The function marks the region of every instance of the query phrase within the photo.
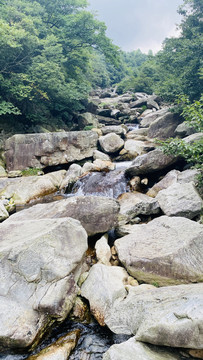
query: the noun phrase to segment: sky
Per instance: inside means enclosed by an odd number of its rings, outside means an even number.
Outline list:
[[[161,44],[166,37],[178,36],[178,32],[176,29],[176,24],[180,23],[181,18],[177,11],[178,7],[183,4],[183,0],[88,0],[89,4],[89,8],[88,9],[94,12],[99,20],[104,21],[107,27],[107,36],[113,40],[113,43],[120,47],[125,51],[131,51],[139,49],[143,52],[147,53],[151,49],[155,53],[161,49]]]

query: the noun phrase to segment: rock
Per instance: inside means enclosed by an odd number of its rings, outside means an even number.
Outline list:
[[[135,140],[131,139],[133,140],[127,140],[125,143],[124,148],[130,155],[135,157],[139,155],[141,155],[149,151],[154,149],[154,146],[150,143],[145,142],[143,141]]]
[[[120,138],[120,136],[114,133],[110,133],[108,134],[100,137],[99,140],[100,145],[103,151],[109,154],[118,152],[122,147],[123,149],[124,144],[124,140]]]
[[[0,196],[7,199],[12,199],[16,205],[21,205],[25,204],[34,199],[56,192],[60,188],[66,172],[64,169],[59,171],[54,172],[41,176],[34,176],[24,177],[18,178],[13,181],[7,182],[5,188],[0,191]]]
[[[71,352],[75,347],[77,344],[78,339],[80,335],[80,330],[75,330],[71,332],[70,332],[66,335],[61,337],[56,341],[47,347],[43,348],[39,353],[28,357],[27,360],[60,360],[66,360],[68,359]]]
[[[87,162],[83,165],[82,170],[82,174],[85,174],[89,172],[94,171],[94,166],[92,162]]]
[[[144,194],[137,192],[132,193],[128,192],[130,193],[125,193],[120,196],[118,200],[119,200],[120,206],[120,213],[127,216],[128,220],[130,220],[134,218],[138,215],[148,215],[155,214],[159,213],[160,209],[158,201]]]
[[[0,178],[5,177],[7,177],[7,174],[3,166],[0,165]]]
[[[118,118],[120,114],[120,110],[116,109],[112,109],[111,113],[111,117],[115,118],[116,120]]]
[[[143,117],[143,113],[142,115],[140,124],[141,128],[148,128],[151,124],[153,122],[158,118],[161,117],[168,112],[168,108],[166,109],[162,109],[155,112],[153,112]]]
[[[188,183],[184,184],[175,183],[170,186],[166,189],[160,191],[156,197],[156,201],[157,200],[164,214],[168,216],[182,216],[191,219],[200,214],[202,208],[203,202],[200,196],[192,183]]]
[[[200,141],[203,137],[203,132],[199,132],[201,133],[196,133],[186,137],[183,139],[184,142],[191,145],[192,144],[195,142]]]
[[[112,345],[108,351],[104,354],[103,359],[104,360],[161,360],[165,359],[170,360],[180,360],[179,356],[171,353],[170,350],[166,349],[162,349],[154,348],[153,347],[143,343],[136,341],[135,337],[132,337],[127,341],[120,344],[116,344]]]
[[[8,218],[9,216],[9,214],[4,205],[4,204],[3,200],[0,200],[0,221],[2,221]]]
[[[186,122],[182,122],[184,123],[179,124],[175,130],[175,135],[179,136],[180,137],[185,137],[193,134],[196,131]]]
[[[128,132],[126,136],[128,140],[129,139],[134,139],[135,137],[135,139],[140,136],[147,136],[148,130],[149,129],[143,128],[138,128],[140,129],[136,129]]]
[[[199,173],[200,172],[196,169],[189,169],[182,172],[181,172],[177,170],[172,170],[168,173],[156,184],[147,192],[147,195],[152,197],[156,197],[156,196],[160,190],[162,190],[166,189],[173,184],[178,183],[183,184],[191,182],[195,185],[197,181],[196,178]]]
[[[106,311],[106,315],[105,322],[112,331],[119,334],[134,334],[137,341],[158,345],[170,346],[170,347],[202,349],[203,339],[203,335],[201,331],[203,320],[203,283],[198,284],[182,285],[150,289],[146,290],[141,288],[141,286],[129,287],[129,292],[125,299],[117,299],[110,311]],[[102,290],[105,292],[105,288]]]
[[[170,137],[174,137],[175,135],[175,130],[180,122],[181,121],[179,116],[178,115],[174,113],[169,112],[167,113],[166,113],[162,116],[157,118],[156,120],[151,123],[148,132],[148,137],[151,138],[166,139]]]
[[[132,178],[129,182],[131,191],[139,191],[140,189],[141,180],[140,177],[136,176]]]
[[[192,350],[194,349],[190,350],[189,349],[189,353],[192,357],[200,359],[203,359],[203,350]]]
[[[93,159],[95,160],[97,159],[106,161],[110,161],[111,160],[109,156],[106,154],[100,151],[96,150],[93,152]]]
[[[103,160],[97,159],[95,161],[94,159],[93,166],[93,171],[111,171],[115,169],[115,164],[110,161]]]
[[[97,117],[93,114],[89,112],[85,112],[87,113],[83,113],[78,116],[78,120],[79,128],[83,129],[84,127],[89,126],[98,127],[99,123]]]
[[[159,110],[160,109],[158,104],[157,103],[157,102],[150,98],[150,99],[147,100],[147,108],[150,109],[154,109]]]
[[[177,158],[171,155],[166,155],[160,150],[162,149],[156,149],[152,151],[151,151],[146,154],[138,156],[133,162],[131,166],[130,167],[126,169],[126,175],[131,177],[136,176],[142,174],[146,174],[154,172],[166,168],[172,164],[176,162]]]
[[[118,135],[125,135],[126,133],[126,131],[124,127],[120,126],[113,125],[111,126],[106,126],[101,128],[102,134],[105,135],[110,133],[114,133]]]
[[[120,118],[119,120],[109,117],[98,115],[97,117],[100,124],[109,125],[120,125],[121,123]]]
[[[81,287],[81,295],[89,300],[91,313],[92,313],[101,326],[105,326],[105,321],[104,316],[112,307],[115,301],[120,298],[124,299],[127,293],[123,284],[127,282],[128,274],[124,269],[120,267],[114,267],[108,266],[101,264],[95,264],[90,270],[88,277]]]
[[[67,171],[63,180],[62,181],[61,186],[60,184],[60,189],[68,188],[68,189],[72,187],[73,185],[82,174],[82,167],[80,165],[76,164],[72,164]]]
[[[96,255],[98,262],[102,264],[110,266],[111,250],[109,245],[108,244],[108,236],[102,236],[102,238],[97,241],[95,245]]]
[[[99,108],[97,112],[98,115],[100,116],[107,117],[111,117],[111,115],[112,109],[110,108]]]
[[[51,133],[15,135],[8,139],[5,146],[6,150],[5,154],[6,158],[6,166],[8,171],[13,170],[22,170],[30,167],[35,168],[44,168],[44,167],[73,162],[87,158],[92,157],[94,151],[97,147],[98,135],[92,131],[74,131],[70,132],[59,132]]]
[[[35,343],[54,322],[64,320],[71,309],[78,291],[76,283],[80,275],[84,256],[87,249],[87,235],[84,229],[78,221],[74,219],[64,217],[60,219],[25,220],[5,222],[0,225],[0,247],[1,259],[0,270],[2,274],[0,288],[0,344],[5,347],[13,348],[20,348],[29,347]]]
[[[130,107],[131,108],[137,108],[141,107],[145,105],[147,105],[147,98],[143,97],[143,98],[137,100],[133,102],[131,102]]]
[[[41,219],[50,218],[54,219],[55,218],[71,217],[79,220],[89,235],[94,235],[100,233],[105,233],[116,226],[119,209],[119,205],[116,200],[110,198],[93,196],[75,196],[62,200],[56,201],[52,203],[42,204],[38,204],[14,214],[8,219],[5,221],[15,221]]]
[[[166,216],[162,216],[153,220],[147,224],[139,225],[134,225],[130,227],[130,234],[123,237],[115,241],[115,246],[119,259],[129,273],[138,280],[151,283],[155,282],[161,286],[166,285],[203,281],[203,226],[191,220],[179,217],[175,217],[171,218]]]

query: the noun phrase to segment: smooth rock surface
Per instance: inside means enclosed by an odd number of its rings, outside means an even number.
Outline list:
[[[76,164],[72,164],[67,171],[60,185],[60,189],[69,188],[73,187],[72,186],[77,180],[81,175],[82,173],[82,167],[80,165]]]
[[[134,334],[136,340],[156,345],[161,345],[173,347],[203,349],[203,335],[202,331],[203,321],[203,283],[197,284],[181,285],[144,290],[141,286],[129,287],[129,292],[125,299],[117,300],[106,316],[105,321],[106,325],[114,332],[118,334]]]
[[[8,218],[9,216],[9,214],[4,205],[4,203],[1,199],[0,202],[0,221],[2,221]]]
[[[103,359],[104,360],[181,360],[178,356],[173,354],[166,349],[155,349],[141,342],[136,341],[135,337],[131,337],[128,341],[120,344],[116,344],[110,347],[110,349],[104,354]]]
[[[25,220],[16,222],[5,222],[0,225],[0,258],[1,256],[0,269],[1,278],[0,287],[0,344],[6,347],[27,347],[33,344],[45,331],[54,321],[65,319],[73,306],[74,300],[78,291],[76,284],[80,275],[82,265],[85,253],[87,249],[87,235],[84,229],[78,221],[74,219],[65,217],[60,219]]]
[[[175,163],[176,159],[174,156],[165,155],[160,149],[156,149],[154,150],[147,153],[148,154],[141,155],[136,158],[128,169],[126,169],[126,174],[131,177],[134,176],[142,174],[146,174],[154,172],[166,168],[172,164]]]
[[[149,114],[143,117],[140,118],[142,119],[140,123],[141,128],[148,128],[151,124],[153,122],[158,118],[161,117],[168,112],[168,109],[162,109],[160,110],[159,110],[155,112]]]
[[[5,154],[6,158],[6,164],[7,170],[22,170],[30,167],[35,168],[44,168],[44,167],[73,162],[87,158],[92,157],[93,153],[97,146],[98,135],[93,131],[73,131],[71,132],[64,132],[28,134],[18,134],[13,136],[6,141],[6,150]]]
[[[98,160],[110,161],[110,159],[109,155],[106,154],[100,151],[96,150],[93,152],[93,159],[95,160],[100,159]]]
[[[151,123],[148,132],[148,137],[151,138],[165,139],[176,136],[175,135],[175,131],[177,127],[180,122],[181,121],[179,115],[178,117],[176,113],[169,112],[158,118],[153,122]]]
[[[22,219],[27,220],[53,218],[71,217],[79,220],[89,235],[94,235],[98,233],[104,233],[116,226],[119,209],[119,205],[116,200],[104,197],[90,196],[75,196],[69,198],[51,203],[45,204],[39,204],[35,205],[28,209],[23,210],[11,216],[5,221],[21,221]]]
[[[187,218],[162,216],[153,220],[147,224],[129,226],[130,234],[116,240],[114,244],[120,261],[131,275],[138,280],[151,283],[156,283],[161,286],[173,284],[193,282],[199,282],[203,280],[203,225],[197,223]]]
[[[110,133],[114,133],[118,135],[125,135],[126,133],[126,131],[124,127],[120,126],[113,125],[111,126],[106,126],[101,128],[102,134],[105,135]]]
[[[124,145],[124,140],[118,135],[114,133],[109,133],[109,134],[102,136],[99,138],[99,142],[101,147],[103,151],[109,154],[115,153],[119,151]]]
[[[106,235],[107,236],[103,235],[102,238],[97,241],[95,245],[96,255],[99,264],[100,263],[108,266],[112,265],[110,263],[111,254],[111,250],[109,245],[108,244],[108,236]]]
[[[166,189],[160,191],[156,197],[156,201],[157,200],[164,214],[168,216],[182,216],[191,219],[200,214],[203,205],[203,201],[192,183],[188,183],[184,184],[174,183]]]
[[[60,170],[55,172],[49,173],[45,175],[39,176],[34,176],[22,177],[14,179],[11,179],[5,183],[7,185],[0,192],[0,197],[8,199],[12,199],[16,205],[21,205],[25,204],[34,199],[56,192],[61,186],[63,180],[65,176],[66,172],[65,170]]]

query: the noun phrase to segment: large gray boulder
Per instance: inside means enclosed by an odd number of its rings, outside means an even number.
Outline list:
[[[138,215],[147,215],[156,214],[158,213],[160,209],[158,201],[144,194],[137,192],[129,192],[121,195],[118,200],[120,204],[120,213],[127,216],[129,218],[127,219],[132,219]]]
[[[133,162],[129,168],[127,168],[125,172],[127,176],[133,177],[134,176],[151,173],[166,168],[172,164],[176,162],[177,159],[173,156],[171,155],[166,155],[160,150],[162,149],[156,149],[152,151],[151,151],[146,154],[141,155],[136,158]]]
[[[166,139],[170,137],[174,137],[175,135],[175,131],[178,125],[181,121],[179,116],[178,115],[174,113],[169,112],[158,118],[153,122],[152,122],[149,128],[148,133],[148,137],[151,138]]]
[[[109,154],[115,153],[119,151],[124,145],[124,140],[118,135],[114,133],[109,133],[109,134],[102,136],[99,139],[99,143],[103,151]]]
[[[170,218],[166,216],[162,216],[153,220],[147,224],[137,225],[131,226],[129,234],[115,241],[115,247],[117,251],[119,259],[130,274],[138,280],[161,285],[166,285],[203,281],[203,225],[187,219],[179,217]]]
[[[94,235],[100,233],[104,233],[111,229],[115,227],[117,223],[117,219],[119,211],[119,205],[117,201],[113,199],[104,197],[90,196],[76,196],[61,200],[50,203],[44,204],[39,204],[35,205],[28,209],[23,210],[11,216],[5,221],[13,221],[30,220],[37,219],[54,218],[71,217],[79,220],[89,235]]]
[[[84,256],[87,249],[87,235],[84,229],[77,220],[69,218],[55,219],[27,220],[6,223],[6,220],[0,227],[0,258],[1,256],[0,269],[1,278],[0,287],[0,344],[6,347],[14,347],[21,348],[30,346],[34,343],[42,336],[46,329],[52,325],[54,321],[60,321],[64,319],[70,311],[73,306],[75,298],[78,292],[77,282],[81,272]]]
[[[5,183],[5,187],[0,190],[0,197],[6,199],[12,199],[16,205],[21,205],[25,204],[34,199],[36,199],[55,192],[60,188],[63,180],[65,176],[66,172],[65,170],[61,170],[54,172],[41,176],[37,176],[21,177],[14,179],[9,179]]]
[[[131,139],[130,139],[125,142],[124,149],[128,152],[130,156],[135,157],[139,155],[145,154],[147,152],[154,149],[154,147],[151,143],[144,141],[137,140]]]
[[[135,337],[131,337],[128,341],[119,344],[115,344],[110,347],[108,351],[104,354],[103,359],[104,360],[164,360],[162,359],[169,360],[180,360],[180,357],[177,355],[171,353],[170,350],[166,349],[153,348],[141,342],[136,341]]]
[[[164,214],[168,216],[182,216],[191,219],[200,214],[203,205],[203,201],[192,183],[188,183],[184,184],[174,183],[166,189],[160,191],[156,197],[156,201],[157,200]]]
[[[203,349],[203,335],[201,330],[203,325],[203,283],[198,284],[182,285],[151,289],[146,289],[141,286],[133,287],[129,287],[128,294],[125,299],[118,300],[114,304],[113,308],[106,314],[105,323],[112,331],[118,334],[134,334],[136,340],[152,344],[159,345],[182,348]]]
[[[113,125],[111,126],[106,126],[101,128],[102,134],[105,135],[109,134],[110,133],[114,133],[118,135],[125,135],[126,133],[126,129],[124,127],[120,126]]]
[[[143,128],[148,128],[151,124],[153,122],[158,118],[161,117],[168,112],[168,108],[166,109],[162,109],[155,112],[150,113],[143,117],[143,113],[141,118],[142,120],[140,122],[140,127]]]
[[[83,284],[81,289],[82,295],[89,301],[91,310],[94,315],[101,325],[106,325],[116,334],[136,335],[136,340],[158,345],[199,349],[203,348],[203,335],[201,330],[203,325],[203,284],[180,285],[158,288],[143,284],[139,286],[134,286],[128,285],[128,279],[122,268],[105,266],[106,265],[96,264],[91,269],[89,275]]]
[[[97,147],[98,134],[93,131],[74,131],[72,132],[62,132],[34,134],[18,134],[13,136],[7,140],[5,146],[6,150],[5,154],[6,158],[6,164],[7,170],[22,170],[28,167],[37,168],[44,168],[44,167],[73,162],[87,158],[92,157],[94,151]]]

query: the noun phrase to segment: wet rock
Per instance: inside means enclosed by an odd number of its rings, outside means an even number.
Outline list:
[[[95,245],[96,255],[98,262],[102,264],[110,266],[111,250],[109,245],[108,244],[108,236],[103,236],[102,238],[97,241]]]
[[[51,219],[12,221],[2,223],[0,227],[0,247],[1,259],[0,270],[2,274],[0,288],[0,343],[5,347],[14,347],[21,348],[30,346],[34,343],[42,336],[46,329],[56,321],[60,321],[64,319],[70,311],[73,305],[78,289],[76,284],[80,274],[85,253],[87,249],[87,235],[84,229],[77,220],[63,217],[62,219]]]
[[[8,218],[9,216],[9,214],[4,205],[4,201],[2,200],[0,200],[0,221],[2,221]]]
[[[110,349],[104,354],[103,359],[104,360],[161,360],[165,359],[170,360],[180,360],[179,356],[171,353],[169,349],[163,349],[153,348],[146,344],[136,341],[136,337],[132,337],[127,341],[120,344],[116,344],[110,347]]]
[[[124,140],[118,135],[114,133],[109,133],[109,134],[102,136],[99,138],[99,142],[102,149],[104,151],[109,154],[115,153],[119,151],[124,145]]]
[[[181,121],[179,116],[178,115],[174,113],[169,112],[158,118],[156,120],[151,123],[148,132],[148,137],[151,138],[166,139],[170,137],[174,137],[175,135],[175,131],[178,125]]]
[[[76,164],[72,164],[67,171],[64,177],[60,186],[60,189],[68,188],[68,189],[72,187],[73,185],[81,175],[82,173],[82,167],[80,165]]]
[[[62,200],[51,203],[45,204],[39,204],[35,205],[28,209],[23,210],[11,216],[5,221],[21,221],[22,219],[27,220],[39,219],[71,217],[79,220],[89,235],[94,235],[100,233],[104,233],[115,227],[117,223],[117,219],[119,210],[119,205],[116,200],[104,197],[92,196],[75,196]]]
[[[128,221],[129,221],[134,218],[138,215],[148,215],[155,214],[159,213],[160,209],[158,201],[144,194],[137,192],[132,193],[128,192],[130,193],[125,193],[120,196],[118,200],[119,200],[120,206],[120,213],[127,216]]]
[[[147,224],[139,225],[134,225],[129,228],[130,234],[115,241],[115,245],[119,259],[129,273],[137,279],[145,282],[156,283],[161,286],[166,285],[203,281],[203,226],[191,220],[179,217],[175,217],[171,218],[166,216],[162,216],[153,220]]]
[[[105,326],[105,320],[106,312],[110,311],[115,301],[120,298],[124,299],[127,293],[124,285],[127,281],[128,275],[126,271],[121,267],[112,267],[101,264],[95,264],[91,269],[89,273],[88,277],[81,287],[81,295],[89,300],[91,313],[92,313],[101,326]]]
[[[136,176],[142,174],[146,174],[154,172],[166,168],[172,164],[176,162],[177,158],[171,155],[165,155],[160,149],[156,149],[152,151],[151,151],[146,154],[138,156],[133,162],[130,167],[126,169],[126,175],[131,177]]]
[[[28,360],[66,360],[68,359],[71,352],[75,347],[77,345],[78,339],[80,335],[80,330],[76,330],[71,332],[66,335],[61,337],[56,341],[47,347],[41,350],[38,354],[28,357]]]
[[[93,152],[97,147],[98,134],[92,131],[73,131],[71,132],[64,132],[28,134],[18,134],[13,136],[6,141],[6,150],[5,154],[6,158],[6,164],[7,170],[22,170],[30,167],[35,168],[44,168],[44,167],[73,162],[87,158],[92,157]]]
[[[192,183],[184,184],[175,183],[170,186],[166,189],[160,191],[156,197],[156,201],[157,200],[163,212],[168,216],[182,216],[191,219],[200,214],[202,208],[203,202],[200,196]]]
[[[8,199],[13,199],[14,203],[20,205],[25,204],[34,199],[56,192],[61,186],[63,180],[65,176],[66,172],[65,170],[62,170],[54,172],[41,176],[35,176],[23,177],[12,180],[5,183],[7,185],[0,192],[0,197]]]

